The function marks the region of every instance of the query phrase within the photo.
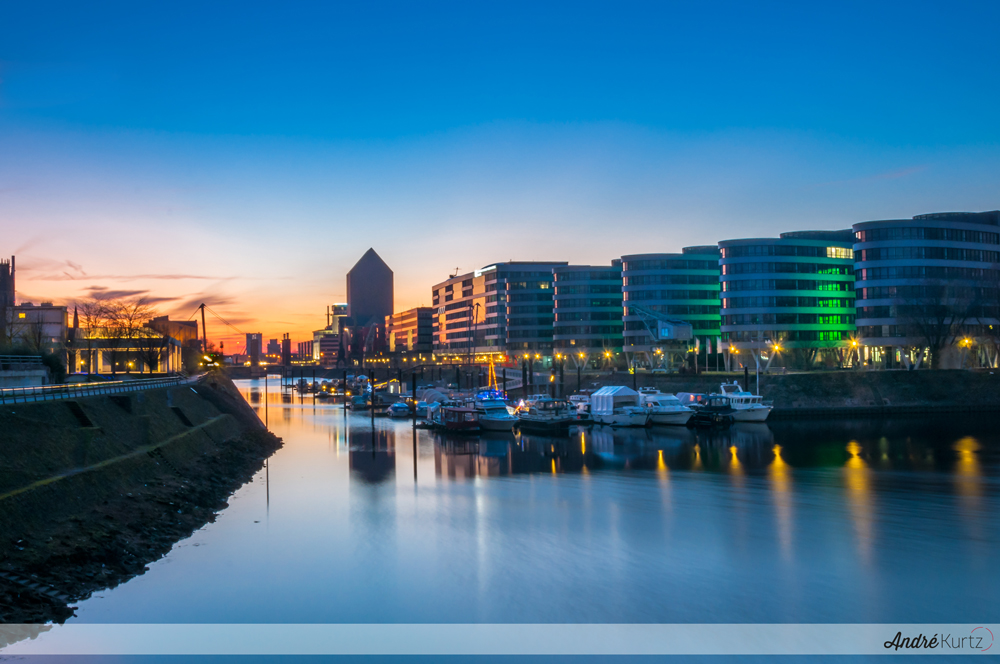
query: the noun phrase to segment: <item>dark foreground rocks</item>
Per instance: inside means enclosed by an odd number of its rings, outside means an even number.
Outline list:
[[[145,572],[147,564],[165,555],[175,544],[215,518],[233,492],[252,478],[282,441],[267,431],[227,377],[212,373],[195,384],[123,395],[0,407],[0,623],[62,622],[73,615],[74,603]]]

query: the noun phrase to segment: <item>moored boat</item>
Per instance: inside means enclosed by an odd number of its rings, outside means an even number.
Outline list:
[[[391,418],[405,418],[411,416],[411,410],[409,405],[402,401],[397,401],[390,405],[388,409],[388,416]]]
[[[624,386],[605,386],[593,393],[590,400],[590,411],[594,422],[615,427],[627,426],[632,427],[645,427],[649,422],[649,411],[641,405],[639,393]]]
[[[649,412],[650,423],[656,425],[686,425],[694,413],[692,409],[682,404],[676,396],[655,391],[640,392],[643,405]]]
[[[731,383],[723,383],[720,387],[720,394],[729,398],[729,402],[734,411],[731,416],[735,422],[762,422],[766,420],[772,409],[770,402],[763,402],[762,397],[742,389],[737,381]]]
[[[480,428],[485,430],[510,432],[519,419],[510,413],[505,402],[495,398],[487,398],[483,399],[477,398],[475,405],[478,416]]]
[[[563,431],[576,422],[576,410],[569,402],[562,400],[556,400],[549,397],[539,397],[526,403],[517,416],[519,429],[530,431],[551,432]]]

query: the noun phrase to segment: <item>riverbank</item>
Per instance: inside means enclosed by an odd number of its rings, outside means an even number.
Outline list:
[[[0,550],[0,621],[8,623],[61,622],[72,615],[74,602],[145,572],[147,564],[165,555],[175,543],[214,519],[230,494],[254,476],[269,455],[281,446],[281,440],[268,432],[229,379],[220,374],[209,374],[197,383],[130,394],[4,406],[0,411]]]

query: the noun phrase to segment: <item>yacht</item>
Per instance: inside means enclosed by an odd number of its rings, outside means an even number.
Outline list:
[[[642,404],[649,412],[650,424],[673,425],[686,425],[694,413],[692,409],[682,404],[676,396],[655,391],[651,391],[647,388],[642,388],[647,391],[640,391]]]
[[[528,431],[551,432],[565,431],[572,424],[576,422],[577,411],[568,401],[558,400],[543,396],[529,400],[519,412],[517,417],[519,429]]]
[[[591,415],[595,423],[609,425],[615,427],[626,426],[645,427],[649,422],[650,412],[641,405],[639,393],[624,386],[605,386],[594,392],[591,398]]]
[[[389,406],[388,411],[388,416],[391,418],[405,418],[411,416],[411,410],[409,405],[402,401],[397,401]]]
[[[577,413],[577,419],[581,421],[588,422],[592,420],[590,410],[591,408],[590,395],[572,395],[568,398],[571,405],[573,405]]]
[[[762,422],[766,420],[772,409],[772,404],[763,402],[761,396],[753,394],[742,389],[737,381],[731,383],[722,383],[720,394],[729,398],[730,405],[733,409],[732,419],[737,422]]]
[[[478,399],[477,397],[475,407],[478,417],[480,428],[485,430],[510,432],[514,425],[518,422],[518,418],[510,413],[505,402],[499,399],[493,398]]]

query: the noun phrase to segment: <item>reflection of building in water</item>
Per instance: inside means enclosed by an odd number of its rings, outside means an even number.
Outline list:
[[[514,435],[498,432],[485,434],[478,437],[456,437],[438,436],[435,447],[435,472],[437,476],[444,476],[454,479],[471,478],[477,476],[499,476],[513,474],[511,449],[515,443]]]
[[[369,430],[357,433],[349,432],[349,465],[352,476],[369,483],[380,483],[394,475],[395,467],[395,459],[394,430],[377,430],[373,432]]]

